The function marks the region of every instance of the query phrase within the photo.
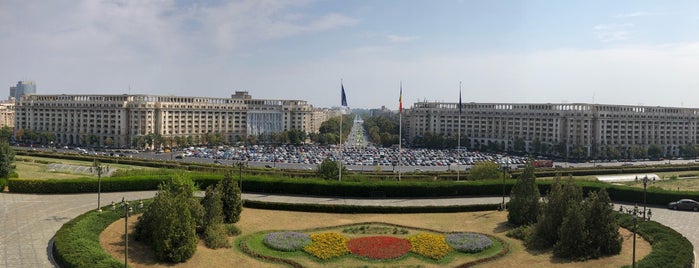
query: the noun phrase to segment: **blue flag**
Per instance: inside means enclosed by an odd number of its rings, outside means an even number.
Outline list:
[[[459,114],[461,114],[462,110],[462,101],[461,96],[461,92],[460,90],[459,97]]]
[[[348,106],[345,92],[344,87],[341,83],[341,105],[344,106]]]

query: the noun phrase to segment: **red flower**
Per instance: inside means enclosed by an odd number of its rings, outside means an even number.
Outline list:
[[[373,236],[369,237],[354,238],[347,242],[347,246],[351,253],[353,254],[371,259],[392,259],[400,257],[409,252],[411,246],[408,240],[399,238],[384,236]]]

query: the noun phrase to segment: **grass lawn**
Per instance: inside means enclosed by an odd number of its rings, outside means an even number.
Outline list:
[[[338,214],[280,211],[245,208],[241,216],[241,221],[236,224],[242,231],[243,235],[252,235],[258,232],[278,230],[306,230],[316,228],[366,222],[382,222],[419,228],[425,228],[442,232],[456,232],[465,231],[485,233],[499,237],[510,245],[510,252],[505,257],[477,266],[482,267],[617,267],[630,264],[632,252],[632,236],[626,229],[620,229],[624,242],[620,255],[582,262],[572,262],[552,257],[551,251],[532,251],[525,249],[521,241],[506,237],[505,234],[509,229],[505,224],[507,212],[491,211],[460,213],[410,214]],[[214,250],[206,248],[201,241],[195,255],[187,262],[173,265],[156,262],[149,248],[138,242],[129,240],[129,265],[136,267],[285,267],[280,264],[263,262],[248,256],[235,247]],[[432,267],[457,266],[459,262],[453,262],[446,264],[428,261],[413,256],[393,261],[377,262],[345,257],[338,260],[322,263],[312,261],[308,258],[296,256],[308,267],[340,266],[345,267]],[[100,244],[118,260],[124,260],[124,245],[123,241],[124,223],[123,219],[110,225],[100,236]],[[637,236],[636,257],[638,261],[651,252],[650,244]],[[133,216],[129,223],[133,229]],[[234,243],[235,238],[229,240]]]
[[[48,164],[60,164],[89,167],[93,165],[93,161],[83,161],[36,157],[24,156],[16,156],[17,161],[15,161],[16,168],[19,178],[32,179],[68,179],[86,177],[97,177],[97,174],[72,173],[66,172],[52,172],[48,170]],[[136,169],[150,169],[154,170],[156,168],[109,163],[110,168],[115,168],[119,170]]]

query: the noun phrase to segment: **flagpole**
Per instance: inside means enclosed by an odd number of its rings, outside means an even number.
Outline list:
[[[458,110],[459,108],[458,121],[458,131],[457,140],[458,138],[457,145],[457,181],[461,180],[460,179],[460,159],[461,161],[460,154],[460,139],[461,119],[461,92],[461,82],[460,80],[459,93],[459,105]]]
[[[401,181],[401,176],[402,156],[402,80],[400,83],[399,109],[399,143],[398,164],[398,181]]]
[[[339,141],[339,145],[340,143],[339,150],[339,181],[343,180],[342,179],[342,163],[343,159],[342,150],[342,121],[344,106],[344,92],[343,81],[341,78],[341,96],[340,117],[340,125],[339,130],[340,128]]]

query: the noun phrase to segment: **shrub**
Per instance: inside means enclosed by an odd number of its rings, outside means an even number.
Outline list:
[[[450,246],[446,243],[444,235],[431,234],[427,233],[421,233],[414,236],[409,237],[408,240],[412,246],[410,251],[418,254],[432,259],[437,260],[441,259],[447,255],[451,250]]]
[[[232,224],[224,224],[224,225],[226,228],[227,232],[229,236],[236,236],[241,234],[242,232],[236,225]]]
[[[350,239],[340,234],[334,233],[321,233],[319,234],[311,234],[310,236],[312,241],[309,245],[304,247],[304,251],[322,260],[330,259],[336,257],[345,255],[349,253],[349,250],[346,245],[347,241]]]
[[[453,233],[446,236],[446,240],[447,244],[456,250],[461,252],[470,253],[474,253],[479,252],[488,248],[493,245],[493,241],[487,236],[483,234],[475,233]]]
[[[223,224],[214,224],[206,227],[204,234],[204,241],[206,246],[213,249],[220,248],[227,248],[231,246],[229,242],[227,237],[228,231]]]
[[[311,243],[311,238],[308,234],[296,232],[274,232],[266,235],[263,239],[263,244],[270,248],[281,251],[292,252],[300,250],[307,246]]]
[[[536,222],[536,218],[539,213],[539,207],[540,195],[538,187],[536,185],[532,161],[529,160],[524,171],[512,189],[510,196],[510,201],[508,205],[508,222],[517,225],[524,225]]]

